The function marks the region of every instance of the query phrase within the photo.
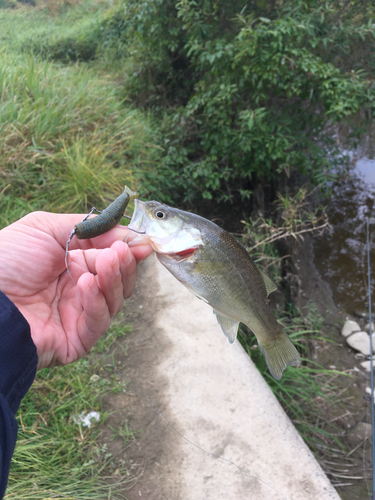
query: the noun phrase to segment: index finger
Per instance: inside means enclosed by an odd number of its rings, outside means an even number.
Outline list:
[[[111,247],[115,241],[124,241],[127,243],[133,240],[138,235],[126,227],[127,226],[118,225],[116,227],[94,238],[84,239],[73,238],[71,244],[69,244],[69,249],[87,249],[92,248],[101,249]],[[149,243],[132,246],[130,249],[137,262],[137,263],[148,257],[153,251],[153,249]],[[66,242],[65,241],[64,248],[65,249]]]
[[[131,242],[138,234],[130,230],[125,226],[119,224],[110,230],[100,235],[93,238],[85,239],[72,238],[72,245],[68,248],[75,249],[82,249],[95,248],[100,249],[109,247],[116,241],[125,241],[126,243]],[[131,251],[138,263],[148,257],[153,251],[151,245],[147,243],[141,244],[140,245],[132,246]]]
[[[65,250],[66,244],[76,224],[80,223],[88,214],[56,214],[45,212],[35,212],[33,215],[38,218],[45,232],[49,232],[61,246]],[[96,248],[100,249],[110,247],[116,240],[125,240],[129,231],[126,226],[117,225],[112,229],[105,232],[101,235],[91,238],[86,238],[78,239],[74,235],[69,245],[69,249],[83,249]],[[94,214],[92,218],[96,217]]]
[[[66,244],[73,230],[75,225],[82,221],[87,214],[57,214],[40,211],[30,213],[22,219],[22,223],[36,229],[53,237],[65,253],[66,248]],[[117,225],[112,229],[94,238],[84,239],[80,239],[73,237],[69,245],[69,249],[80,249],[84,250],[92,248],[102,249],[110,247],[116,240],[124,241],[125,240],[130,241],[137,236],[125,226]],[[141,261],[152,253],[152,248],[148,245],[132,246],[132,252],[137,261]]]

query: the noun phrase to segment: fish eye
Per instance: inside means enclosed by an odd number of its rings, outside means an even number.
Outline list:
[[[155,213],[156,217],[160,219],[162,219],[166,216],[166,212],[162,210],[157,210]]]

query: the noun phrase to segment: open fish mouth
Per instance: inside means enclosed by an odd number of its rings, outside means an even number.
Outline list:
[[[183,250],[179,252],[166,254],[164,255],[166,256],[173,259],[173,260],[178,261],[186,260],[193,256],[195,254],[199,247],[193,247],[195,248],[190,248]]]

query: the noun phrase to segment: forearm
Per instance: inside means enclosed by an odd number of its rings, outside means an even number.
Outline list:
[[[10,463],[17,437],[17,424],[15,416],[21,401],[30,387],[34,379],[38,360],[35,346],[31,338],[29,324],[14,305],[4,294],[0,291],[0,499],[3,498],[8,478]]]

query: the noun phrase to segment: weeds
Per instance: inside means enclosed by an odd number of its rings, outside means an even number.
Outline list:
[[[5,500],[16,499],[44,500],[50,498],[90,500],[115,497],[111,495],[111,491],[118,498],[126,498],[122,493],[130,481],[126,465],[117,463],[108,452],[106,446],[98,444],[101,428],[107,417],[101,402],[102,394],[115,393],[124,390],[124,383],[113,372],[111,365],[97,351],[70,366],[43,370],[39,372],[33,386],[22,402],[18,414],[19,436],[14,456]],[[113,343],[130,327],[122,327],[123,316],[111,328],[103,344]],[[90,428],[77,423],[77,416],[94,410],[100,413],[100,422],[92,424]],[[115,434],[125,442],[133,438],[133,431],[126,425]],[[116,469],[116,480],[108,486],[108,476],[112,476]]]
[[[302,359],[302,366],[298,368],[288,367],[284,373],[281,381],[275,380],[269,373],[263,357],[257,348],[256,339],[252,334],[242,329],[240,335],[240,341],[253,360],[258,369],[292,421],[306,442],[313,451],[318,452],[317,445],[328,445],[335,444],[343,449],[339,437],[341,430],[333,428],[327,424],[327,414],[336,406],[340,404],[337,394],[339,392],[335,383],[337,377],[346,375],[342,372],[324,369],[311,361],[311,353],[309,347],[313,342],[328,343],[320,334],[323,320],[312,304],[305,318],[295,310],[278,320],[298,348]]]
[[[333,458],[340,457],[343,469],[348,466],[345,447],[342,441],[343,429],[337,425],[337,415],[342,413],[343,403],[341,390],[343,378],[349,376],[348,372],[326,369],[312,361],[312,353],[316,346],[327,348],[332,341],[321,333],[324,328],[324,319],[313,303],[309,303],[303,313],[289,304],[285,309],[276,311],[277,318],[301,354],[302,364],[299,368],[289,367],[285,370],[281,381],[277,381],[270,375],[264,359],[259,350],[255,336],[245,326],[241,325],[239,340],[251,358],[302,437],[309,447],[314,453],[324,469],[334,480],[335,478],[326,462]],[[248,224],[245,240],[252,249],[252,255],[255,261],[261,264],[274,281],[281,282],[282,261],[273,243],[276,227],[270,220],[269,224],[261,224],[262,232]],[[282,202],[287,214],[284,219],[288,220],[289,227],[297,225],[302,229],[305,220],[315,221],[315,215],[306,213],[301,218],[299,210],[295,210],[296,203],[287,204],[285,198]],[[292,201],[300,203],[305,197],[299,193]],[[335,450],[334,457],[330,450]],[[308,225],[307,230],[313,227]]]
[[[275,243],[276,241],[290,237],[303,241],[303,234],[309,233],[316,234],[321,234],[325,229],[329,228],[329,222],[327,216],[323,207],[313,207],[310,200],[316,188],[309,192],[302,186],[293,196],[278,194],[278,201],[276,205],[276,209],[279,214],[280,223],[276,223],[271,219],[260,219],[254,223],[244,222],[247,227],[247,238],[249,235],[256,240],[248,250],[253,251],[259,246],[265,247],[265,245]]]
[[[134,438],[134,433],[129,427],[127,422],[126,422],[121,426],[123,427],[115,428],[111,426],[109,427],[112,429],[113,433],[112,440],[120,438],[122,439],[124,444],[127,444],[130,440]]]
[[[0,54],[0,87],[2,91],[0,99],[0,188],[7,195],[0,200],[1,217],[0,226],[10,223],[29,209],[39,209],[59,211],[85,211],[94,204],[102,205],[122,192],[124,184],[128,184],[135,189],[142,184],[142,195],[147,196],[147,190],[153,191],[163,179],[156,176],[156,161],[159,149],[152,145],[152,132],[149,119],[140,113],[123,106],[116,96],[116,88],[107,76],[100,76],[90,68],[64,67],[48,62],[39,62],[31,56],[11,55],[4,52]],[[17,200],[14,218],[8,208],[12,200]]]

